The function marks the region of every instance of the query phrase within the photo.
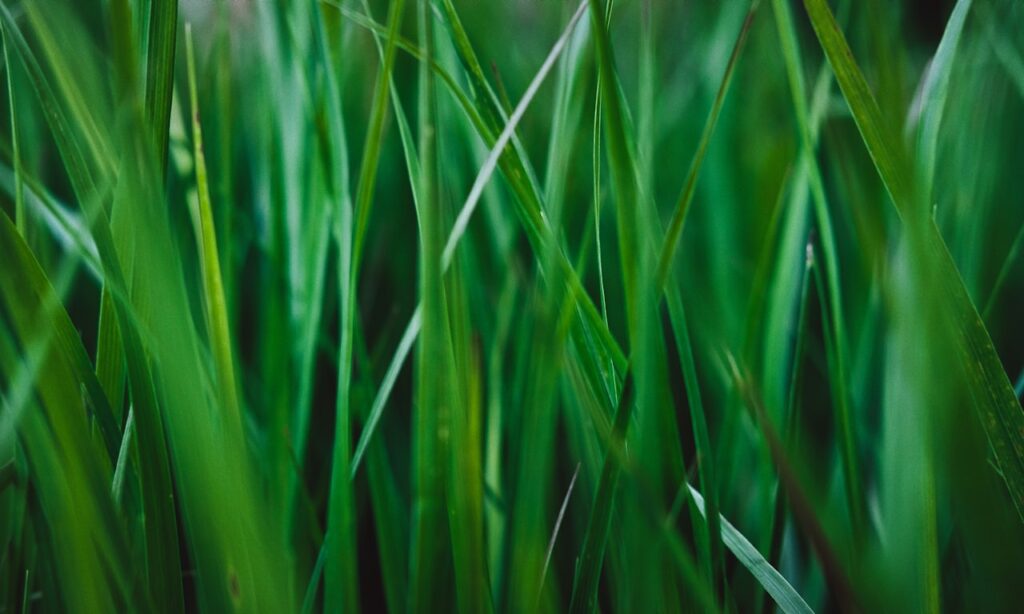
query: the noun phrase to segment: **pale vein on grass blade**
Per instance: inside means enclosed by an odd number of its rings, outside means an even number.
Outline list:
[[[442,254],[442,272],[446,271],[452,260],[455,251],[479,203],[485,188],[497,167],[498,160],[513,137],[516,128],[546,77],[554,66],[557,59],[564,50],[573,30],[585,11],[587,5],[585,0],[580,4],[524,94],[489,153],[454,224]],[[362,432],[351,463],[351,476],[355,476],[363,456],[375,430],[402,366],[408,356],[422,325],[422,305],[416,309],[405,330],[387,370]]]

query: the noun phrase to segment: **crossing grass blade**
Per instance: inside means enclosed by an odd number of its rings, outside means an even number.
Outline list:
[[[1020,516],[1024,521],[1024,435],[1024,413],[983,322],[971,299],[937,227],[930,221],[924,223],[925,256],[935,260],[941,290],[948,299],[963,368],[968,379],[972,397],[1007,488]],[[805,0],[804,5],[854,118],[868,152],[897,210],[905,220],[911,216],[920,216],[921,205],[914,190],[913,178],[900,145],[886,125],[876,102],[831,11],[824,0]]]

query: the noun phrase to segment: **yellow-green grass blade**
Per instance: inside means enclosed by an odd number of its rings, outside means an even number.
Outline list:
[[[111,284],[124,344],[132,388],[132,398],[137,411],[139,446],[147,452],[140,456],[140,471],[143,476],[147,557],[150,591],[155,600],[165,603],[171,611],[180,610],[183,605],[176,525],[169,466],[161,418],[148,362],[143,351],[127,296],[127,289],[107,220],[99,201],[102,192],[83,153],[70,128],[53,91],[25,40],[17,30],[13,17],[5,5],[0,5],[0,13],[12,41],[31,81],[44,115],[54,136],[76,195],[88,220],[104,270],[105,280]],[[36,29],[46,26],[41,22],[36,22]]]
[[[240,438],[242,431],[242,411],[238,397],[229,323],[214,222],[203,142],[197,87],[191,23],[185,25],[185,45],[192,123],[192,132],[197,193],[201,233],[198,242],[204,293],[205,317],[216,368],[217,382],[217,397],[228,422]]]
[[[87,354],[78,333],[41,268],[7,216],[0,212],[0,246],[5,264],[2,285],[9,313],[16,326],[31,330],[34,319],[42,317],[45,324],[41,327],[52,335],[56,350],[79,388],[86,408],[96,421],[108,456],[108,464],[116,460],[121,434],[120,424],[115,419],[106,396],[95,376]]]
[[[936,261],[936,272],[941,288],[948,297],[963,368],[967,377],[972,396],[1005,483],[1019,514],[1024,518],[1024,413],[1002,366],[991,339],[968,293],[937,227],[930,220],[922,223],[925,241],[924,254]],[[916,199],[912,175],[898,141],[887,127],[876,102],[829,7],[824,0],[804,0],[805,7],[846,100],[851,110],[865,145],[897,210],[907,223],[915,223],[908,217],[921,215],[922,204]]]
[[[111,457],[91,435],[89,407],[102,393],[71,323],[49,284],[9,218],[0,213],[0,248],[6,264],[0,272],[0,294],[2,298],[0,368],[9,387],[3,412],[17,428],[28,459],[33,489],[47,515],[46,525],[54,554],[62,550],[67,554],[58,567],[59,581],[69,596],[79,591],[81,599],[95,607],[138,607],[141,603],[130,585],[133,571],[127,560],[127,550],[110,494]]]

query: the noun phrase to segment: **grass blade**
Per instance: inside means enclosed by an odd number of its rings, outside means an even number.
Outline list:
[[[937,227],[929,221],[924,229],[927,254],[935,260],[942,289],[948,296],[963,368],[968,379],[972,396],[1004,480],[1020,516],[1024,518],[1024,413],[996,352],[991,339],[968,293]],[[819,40],[832,67],[870,155],[895,206],[904,219],[911,215],[921,215],[921,206],[914,195],[912,179],[900,148],[885,124],[878,106],[831,11],[824,0],[804,0],[804,4]]]
[[[472,187],[452,227],[442,253],[442,268],[447,271],[456,250],[483,195],[484,189],[497,168],[499,159],[503,156],[518,124],[566,44],[568,37],[582,16],[587,0],[583,0],[527,89],[503,130],[492,147],[487,158],[479,171]],[[419,305],[405,329],[376,396],[356,447],[351,465],[352,476],[356,472],[385,407],[401,368],[408,356],[422,327],[422,305]]]
[[[157,153],[158,169],[166,169],[168,145],[168,132],[172,102],[178,9],[178,0],[155,0],[150,3],[148,40],[148,51],[146,59],[146,76],[145,99],[146,116],[154,149]]]
[[[755,578],[775,601],[783,612],[790,614],[805,614],[813,611],[789,583],[761,554],[746,537],[725,518],[720,519],[722,540],[739,561]],[[689,491],[701,513],[706,515],[705,502],[699,491],[688,484]]]
[[[231,335],[227,315],[227,310],[208,181],[197,91],[191,24],[186,24],[185,35],[189,96],[192,112],[192,123],[194,154],[201,234],[199,238],[201,268],[203,277],[205,315],[216,366],[218,386],[218,398],[230,424],[241,436],[242,420],[241,409],[237,394],[237,387],[230,339]]]

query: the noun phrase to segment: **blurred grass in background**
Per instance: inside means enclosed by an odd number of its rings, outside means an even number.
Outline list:
[[[936,2],[730,0],[719,2],[464,0],[3,1],[0,11],[4,50],[0,151],[0,606],[3,611],[774,611],[1014,611],[1024,563],[1023,265],[1024,205],[1018,183],[1024,143],[1024,7],[1011,0]]]

